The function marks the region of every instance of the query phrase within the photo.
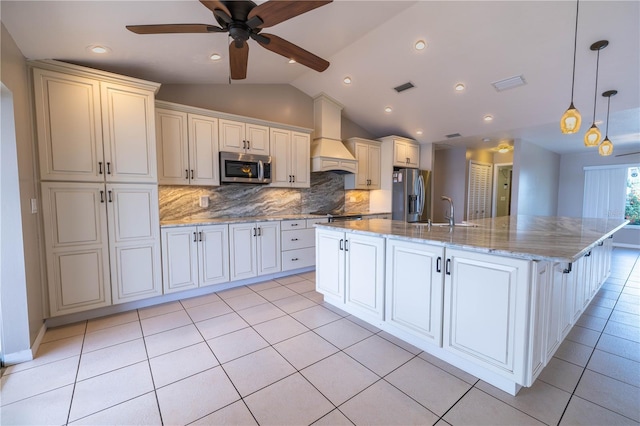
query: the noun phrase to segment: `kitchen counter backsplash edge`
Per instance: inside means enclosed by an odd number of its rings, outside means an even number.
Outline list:
[[[318,214],[306,214],[277,215],[259,216],[235,217],[229,217],[209,218],[205,219],[199,218],[189,219],[169,220],[161,221],[160,224],[161,228],[176,227],[199,226],[219,224],[246,223],[269,221],[298,220],[315,219],[327,218]],[[367,216],[374,216],[384,214],[391,214],[387,212],[370,212],[366,213],[360,213],[365,220]]]

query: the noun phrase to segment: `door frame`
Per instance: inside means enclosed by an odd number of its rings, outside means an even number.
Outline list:
[[[493,180],[492,209],[492,213],[491,217],[496,217],[497,211],[497,205],[498,183],[498,171],[501,166],[513,166],[513,162],[509,162],[507,163],[494,163],[493,176]],[[512,193],[508,202],[511,203]],[[511,184],[512,186],[512,181]]]

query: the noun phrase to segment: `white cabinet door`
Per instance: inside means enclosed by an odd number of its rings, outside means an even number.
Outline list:
[[[293,176],[293,187],[306,188],[310,188],[310,135],[304,133],[292,132],[291,141],[291,172]]]
[[[190,183],[196,185],[220,185],[218,149],[218,120],[210,117],[192,114],[188,114],[189,137]]]
[[[546,324],[546,338],[545,349],[548,361],[552,357],[562,341],[561,333],[562,309],[562,300],[563,284],[564,278],[561,270],[557,264],[550,266],[548,285],[545,304],[546,308],[545,322]]]
[[[549,288],[550,272],[551,267],[550,262],[544,261],[534,261],[532,264],[532,286],[531,290],[532,300],[530,317],[532,322],[531,333],[529,337],[531,356],[529,368],[531,372],[530,381],[524,385],[530,386],[546,365],[548,360],[545,348],[546,340],[546,295]]]
[[[269,145],[269,127],[265,126],[247,123],[245,132],[247,143],[247,152],[249,153],[261,155],[269,155],[270,148]]]
[[[228,225],[210,225],[198,227],[199,253],[199,283],[200,287],[228,282],[230,278],[229,271],[229,236]]]
[[[441,247],[390,239],[387,241],[386,256],[386,288],[385,321],[405,332],[426,340],[440,347],[442,343],[442,315],[444,248]]]
[[[419,168],[419,145],[411,140],[394,139],[393,143],[394,149],[394,166],[400,167]]]
[[[345,261],[344,248],[345,234],[341,232],[316,229],[316,290],[326,296],[340,303],[345,303]]]
[[[75,183],[43,182],[41,187],[43,211],[50,308],[52,316],[67,314],[110,305],[111,301],[107,226],[106,199],[104,184],[92,183]]]
[[[369,145],[368,150],[368,165],[367,169],[368,173],[368,189],[373,190],[380,189],[381,185],[381,149],[379,144],[375,145]]]
[[[190,183],[189,147],[188,136],[187,117],[186,113],[158,108],[156,111],[156,126],[158,165],[158,180],[160,184],[177,185],[184,185]]]
[[[106,182],[124,182],[153,183],[157,182],[156,142],[154,120],[154,92],[135,88],[119,84],[102,82],[101,89],[102,116],[104,145],[104,154],[106,165]]]
[[[163,288],[165,293],[169,293],[198,287],[198,252],[197,231],[196,227],[163,228],[161,237],[162,243]]]
[[[356,143],[354,147],[354,155],[358,162],[358,172],[354,176],[355,180],[355,184],[353,189],[368,189],[369,178],[368,174],[369,166],[369,145],[362,143]],[[350,178],[352,176],[347,176]]]
[[[280,221],[268,221],[266,222],[259,222],[256,224],[257,228],[257,245],[258,275],[274,273],[281,271],[281,252],[280,229]]]
[[[246,145],[245,132],[245,123],[221,119],[219,121],[219,136],[220,150],[230,152],[245,152]]]
[[[257,230],[255,223],[243,223],[239,224],[229,224],[230,271],[231,281],[258,276],[257,275],[256,240]]]
[[[384,314],[384,238],[354,234],[350,234],[346,237],[344,249],[346,257],[346,272],[345,284],[346,304],[368,316],[383,320]]]
[[[121,303],[150,297],[162,294],[160,241],[159,240],[159,218],[158,191],[156,185],[107,184],[107,209],[109,221],[109,241],[111,272],[111,283],[113,303]]]
[[[288,187],[292,186],[291,156],[291,132],[286,130],[270,128],[270,149],[272,160],[272,181],[271,186],[278,187]]]
[[[473,361],[494,372],[518,383],[525,383],[527,372],[524,363],[516,361],[526,360],[527,343],[529,339],[528,303],[530,290],[530,263],[524,260],[452,249],[446,249],[443,340],[443,347],[459,356]]]
[[[104,168],[100,97],[100,86],[98,81],[40,69],[33,69],[38,149],[39,153],[40,175],[42,180],[78,181],[104,182]]]
[[[420,157],[419,150],[419,145],[416,143],[407,143],[407,149],[406,147],[408,158],[408,166],[414,168],[418,168],[419,166],[419,155]]]

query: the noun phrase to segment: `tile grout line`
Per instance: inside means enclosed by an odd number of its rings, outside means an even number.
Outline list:
[[[84,345],[87,331],[88,321],[85,321],[85,329],[83,335],[82,343],[80,349],[80,351],[76,373],[73,384],[73,387],[69,404],[69,408],[67,413],[67,417],[65,423],[66,426],[70,420],[71,410],[73,406],[73,401],[75,394],[78,376],[81,365],[82,358]]]

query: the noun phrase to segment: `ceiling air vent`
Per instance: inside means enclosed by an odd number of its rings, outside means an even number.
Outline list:
[[[501,80],[491,83],[494,87],[496,91],[500,92],[509,89],[521,86],[527,84],[523,76],[519,75],[520,76],[516,76]]]
[[[415,87],[411,82],[406,82],[408,83],[405,83],[396,87],[394,87],[394,90],[399,93]]]
[[[462,135],[459,133],[454,133],[450,134],[446,135],[445,134],[446,138],[450,139],[459,137]]]

